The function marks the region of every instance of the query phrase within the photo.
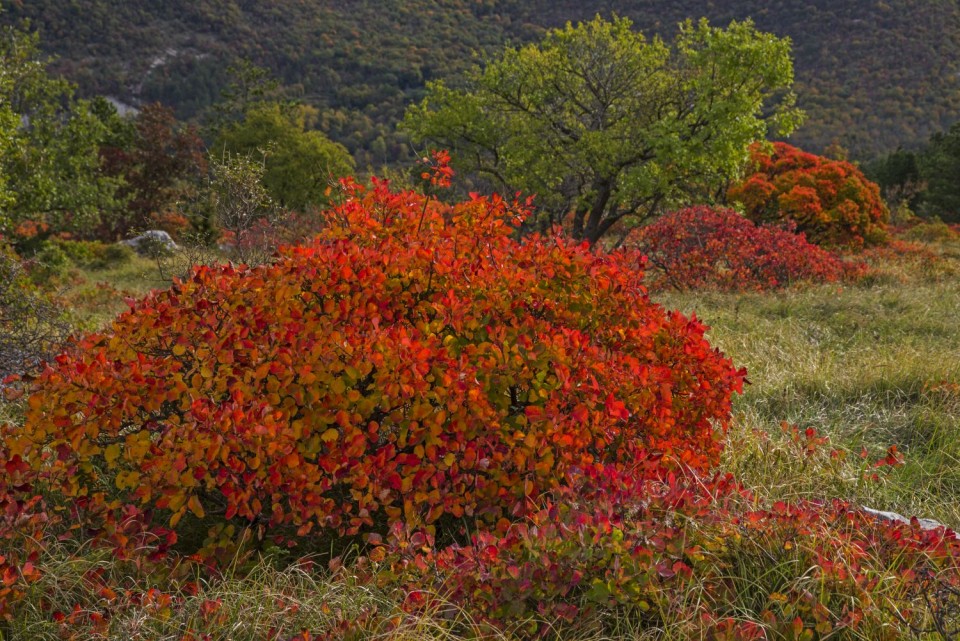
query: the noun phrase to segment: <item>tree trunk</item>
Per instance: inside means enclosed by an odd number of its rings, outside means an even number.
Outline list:
[[[595,196],[586,222],[586,226],[578,240],[585,240],[592,246],[597,242],[606,230],[607,227],[602,224],[612,193],[612,183],[609,179],[599,180],[594,182],[594,188]]]

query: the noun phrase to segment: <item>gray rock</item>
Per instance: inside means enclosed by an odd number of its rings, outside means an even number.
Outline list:
[[[861,509],[866,513],[876,517],[879,519],[907,524],[911,524],[911,519],[898,513],[886,511],[882,511],[863,506]],[[917,520],[920,527],[924,530],[931,530],[947,526],[931,519],[919,518]]]
[[[150,255],[159,251],[175,251],[179,249],[177,245],[166,231],[158,230],[148,230],[138,236],[127,240],[121,241],[122,244],[132,247],[138,254],[145,255]]]

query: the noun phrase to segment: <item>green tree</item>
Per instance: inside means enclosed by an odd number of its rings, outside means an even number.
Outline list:
[[[873,160],[864,166],[864,174],[871,180],[877,183],[888,206],[894,212],[910,213],[916,210],[922,199],[925,187],[920,171],[917,153],[899,148],[893,152]]]
[[[0,100],[0,159],[7,158],[11,152],[19,123],[19,119],[7,100]],[[14,202],[14,197],[5,171],[0,171],[0,232],[11,222],[8,209]],[[3,64],[0,68],[0,96],[8,96],[12,92],[13,78],[7,65]]]
[[[50,76],[40,51],[38,34],[7,26],[0,29],[0,124],[4,133],[0,138],[0,169],[5,181],[0,187],[3,198],[0,226],[7,227],[26,220],[46,223],[53,229],[87,233],[96,227],[102,213],[117,208],[116,193],[120,181],[101,172],[99,150],[102,142],[110,137],[113,120],[103,101],[94,102],[74,99],[74,87],[62,79]]]
[[[501,57],[470,73],[458,89],[439,82],[429,83],[426,99],[408,109],[402,125],[415,139],[450,148],[460,169],[486,177],[510,193],[517,190],[535,194],[545,216],[540,225],[567,223],[574,237],[595,243],[616,225],[626,229],[706,190],[714,191],[746,163],[749,144],[773,131],[784,136],[798,124],[801,114],[793,107],[791,41],[757,31],[750,21],[731,23],[727,29],[711,28],[706,21],[683,23],[672,46],[634,31],[630,21],[622,17],[607,21],[598,17],[592,21],[549,32],[541,43],[505,51]]]
[[[948,222],[960,222],[960,122],[945,132],[934,134],[931,138],[928,146],[918,157],[921,180],[926,184],[926,190],[922,197],[921,212],[926,215],[937,216]]]
[[[220,92],[220,99],[210,107],[206,115],[210,131],[215,134],[231,124],[243,119],[245,114],[255,105],[265,102],[276,102],[283,96],[283,89],[278,81],[272,77],[267,69],[258,66],[246,59],[239,59],[228,67],[227,72],[229,79],[227,86]]]
[[[353,172],[354,164],[352,157],[342,145],[332,142],[321,132],[309,128],[318,115],[315,109],[303,105],[285,106],[277,103],[266,102],[254,104],[242,120],[227,126],[221,131],[214,149],[216,153],[229,153],[250,156],[262,155],[264,159],[263,184],[272,199],[283,208],[302,210],[328,205],[327,189],[332,179],[340,178]]]

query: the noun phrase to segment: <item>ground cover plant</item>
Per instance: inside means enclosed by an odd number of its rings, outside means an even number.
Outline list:
[[[778,293],[674,293],[666,306],[702,309],[717,325],[714,340],[754,369],[744,397],[732,400],[745,375],[703,339],[703,324],[651,302],[642,283],[643,263],[637,253],[600,254],[553,236],[516,241],[511,234],[527,205],[479,196],[451,206],[415,193],[349,183],[322,236],[260,268],[201,268],[173,288],[137,302],[106,331],[83,338],[23,390],[21,419],[12,416],[4,428],[2,631],[12,638],[553,638],[877,639],[954,634],[957,567],[952,532],[880,520],[859,509],[863,503],[958,522],[948,505],[949,457],[915,444],[881,419],[889,407],[909,407],[941,425],[932,435],[948,444],[953,376],[927,361],[899,358],[911,374],[864,398],[884,411],[865,413],[853,435],[841,430],[847,396],[829,402],[841,368],[876,369],[871,320],[896,296],[932,299],[949,273],[949,249],[938,250],[939,273],[908,262],[864,285],[830,285]],[[849,363],[809,357],[811,334],[795,325],[805,314],[819,320],[824,351],[847,321],[817,306],[841,294],[862,304],[850,349],[838,351]],[[922,322],[891,317],[882,337],[892,346],[897,330],[920,341]],[[449,181],[442,154],[424,176],[434,189]],[[935,317],[945,337],[950,297],[938,297]],[[806,427],[778,427],[781,420],[823,426],[833,439]],[[922,400],[899,406],[894,391],[903,387]],[[782,342],[786,380],[769,357]],[[916,491],[934,470],[943,487]],[[336,556],[350,539],[360,546],[347,557]],[[307,551],[315,561],[294,562]]]

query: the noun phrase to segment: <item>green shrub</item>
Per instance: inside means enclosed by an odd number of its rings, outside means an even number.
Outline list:
[[[129,263],[135,256],[134,250],[128,246],[118,243],[114,243],[104,247],[102,254],[97,262],[91,266],[95,269],[105,269],[117,265]]]
[[[952,240],[958,238],[958,232],[937,217],[933,217],[918,224],[912,227],[903,233],[903,237],[909,240],[925,242],[935,242]]]
[[[84,266],[88,265],[100,259],[106,246],[105,244],[98,241],[89,241],[69,240],[57,239],[59,240],[49,241],[49,243],[60,249],[73,263]]]
[[[63,278],[73,265],[70,256],[54,241],[47,240],[41,243],[31,262],[30,273],[31,280],[38,285],[47,286]]]

